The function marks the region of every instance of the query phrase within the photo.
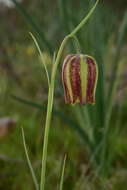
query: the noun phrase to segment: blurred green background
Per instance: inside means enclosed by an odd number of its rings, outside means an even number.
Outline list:
[[[100,189],[117,190],[127,190],[127,95],[126,91],[127,83],[127,0],[101,0],[95,12],[83,29],[78,33],[77,37],[80,43],[82,53],[88,54],[94,56],[98,62],[100,70],[96,101],[96,106],[69,106],[64,104],[63,89],[61,79],[61,64],[58,71],[55,89],[54,109],[49,141],[47,166],[46,181],[46,190],[57,190],[60,176],[61,165],[64,155],[67,154],[67,160],[64,181],[64,189],[69,190],[96,190]],[[57,51],[62,40],[81,20],[95,1],[93,0],[37,0],[22,0],[21,4],[10,0],[11,4],[6,4],[5,0],[0,2],[0,190],[17,190],[34,189],[33,183],[30,174],[26,161],[21,134],[21,126],[23,126],[30,157],[38,179],[40,178],[41,159],[43,143],[43,136],[46,112],[48,85],[44,69],[37,50],[29,32],[33,33],[37,39],[42,51],[42,54],[48,69],[51,73],[53,53]],[[96,155],[94,151],[103,139],[103,127],[110,111],[108,108],[111,101],[112,110],[110,121],[108,133],[108,140],[105,142],[107,147],[104,162],[100,156],[103,151],[103,143]],[[71,40],[63,54],[63,58],[68,53],[76,53],[75,43]],[[110,102],[110,89],[112,89],[114,80],[117,84],[113,98]],[[104,168],[105,172],[101,172],[100,168]],[[91,164],[92,157],[94,161]]]

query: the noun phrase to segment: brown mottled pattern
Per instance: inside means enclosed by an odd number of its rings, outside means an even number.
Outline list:
[[[96,67],[93,59],[87,56],[86,59],[87,59],[88,69],[88,77],[87,92],[87,102],[90,103],[95,103],[94,90],[96,75]]]
[[[80,73],[80,56],[76,56],[76,57],[73,61],[72,59],[71,68],[71,82],[73,94],[73,103],[75,103],[78,98],[81,102],[81,86],[80,75],[79,71]]]

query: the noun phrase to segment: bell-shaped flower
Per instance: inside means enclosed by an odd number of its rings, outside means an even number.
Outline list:
[[[98,68],[96,62],[94,58],[90,56],[81,54],[69,54],[71,55],[67,55],[64,61],[62,69],[62,80],[64,88],[65,103],[74,104],[78,103],[83,104],[89,103],[90,104],[94,104],[95,102],[95,95],[98,77]]]

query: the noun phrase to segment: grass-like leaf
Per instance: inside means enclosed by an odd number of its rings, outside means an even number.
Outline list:
[[[40,43],[43,48],[46,48],[51,54],[53,51],[53,50],[50,43],[49,42],[46,37],[42,30],[41,30],[39,26],[33,18],[28,12],[21,4],[22,3],[20,3],[15,0],[11,0],[15,5],[17,9],[23,16],[25,20],[31,27],[33,31],[39,38],[40,41],[41,39],[41,43]]]
[[[120,57],[121,59],[120,55],[123,43],[124,37],[125,37],[125,33],[127,29],[127,11],[126,11],[124,16],[123,19],[120,29],[119,34],[117,39],[118,39],[117,43],[117,47],[114,59],[111,75],[111,79],[112,79],[110,82],[108,93],[107,99],[108,109],[107,107],[108,111],[106,112],[108,112],[107,121],[110,119],[112,110],[113,99],[116,91],[117,85],[117,77],[119,69]]]
[[[60,17],[60,23],[62,27],[64,32],[67,34],[69,34],[71,30],[70,25],[71,20],[70,20],[68,12],[68,0],[58,0],[58,5]],[[70,45],[70,48],[73,52],[74,50],[74,45],[72,41],[68,44]]]
[[[41,50],[37,41],[34,35],[30,32],[30,34],[36,46],[41,58],[42,63],[44,66],[47,78],[48,82],[48,86],[50,86],[50,82],[49,75],[47,68],[47,67],[44,60],[43,61],[43,56]]]
[[[63,190],[64,176],[65,169],[66,159],[66,154],[63,161],[63,163],[62,168],[60,181],[60,185],[59,190]]]
[[[22,132],[23,145],[24,147],[26,157],[28,165],[30,170],[34,185],[35,185],[35,189],[38,190],[39,190],[39,187],[36,176],[35,177],[35,172],[34,171],[31,163],[30,160],[28,153],[28,151],[26,145],[25,137],[23,128],[21,128]]]
[[[79,136],[81,137],[82,141],[90,147],[90,149],[92,148],[92,144],[88,136],[85,132],[75,120],[70,118],[71,117],[67,117],[67,115],[66,115],[62,112],[58,110],[57,111],[54,107],[53,112],[53,114],[61,118],[62,121],[63,119],[64,123],[65,123],[71,128],[76,131]],[[36,103],[25,99],[14,95],[11,95],[11,97],[15,100],[20,102],[21,103],[31,106],[44,111],[45,113],[47,109],[48,108],[44,105],[38,104]]]
[[[118,82],[117,78],[119,70],[120,56],[120,54],[122,46],[125,33],[125,32],[127,28],[127,10],[126,13],[125,13],[121,27],[121,29],[118,36],[117,47],[114,59],[112,70],[112,79],[109,86],[109,90],[107,100],[107,104],[108,106],[106,112],[107,112],[105,124],[103,134],[103,140],[102,138],[103,145],[101,163],[101,168],[102,174],[106,174],[107,158],[106,154],[108,146],[108,131],[112,112],[113,106],[113,102],[114,98],[117,88],[117,82]]]

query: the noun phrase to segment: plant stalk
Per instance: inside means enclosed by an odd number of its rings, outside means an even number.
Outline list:
[[[54,88],[55,83],[55,79],[57,68],[59,62],[64,48],[66,43],[69,38],[68,36],[66,37],[65,37],[62,43],[58,52],[58,53],[55,63],[54,62],[51,78],[51,82],[49,86],[48,99],[47,113],[46,120],[44,136],[43,154],[42,159],[42,164],[41,177],[40,190],[44,190],[45,188],[45,178],[46,168],[47,152],[48,142],[49,132],[51,121],[52,112],[53,104]]]
[[[66,44],[69,39],[70,38],[74,38],[74,37],[79,30],[84,26],[94,11],[99,1],[100,0],[97,0],[95,4],[88,13],[83,19],[80,23],[70,34],[65,37],[61,44],[60,48],[59,48],[57,56],[54,65],[53,63],[53,67],[51,77],[51,81],[49,85],[48,100],[47,111],[46,120],[44,136],[44,141],[43,150],[42,161],[41,178],[40,186],[40,190],[44,190],[45,188],[45,180],[46,168],[47,152],[48,144],[49,132],[51,121],[52,112],[53,108],[53,101],[54,93],[55,79],[58,65],[62,56],[62,53],[64,48]]]

